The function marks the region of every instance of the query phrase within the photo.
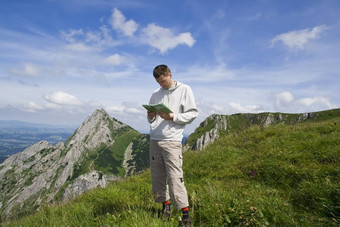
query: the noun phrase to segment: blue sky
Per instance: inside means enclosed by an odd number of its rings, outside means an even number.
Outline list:
[[[142,104],[148,103],[151,93],[159,87],[152,75],[153,68],[159,64],[167,64],[171,68],[174,79],[191,86],[199,109],[199,116],[186,130],[186,134],[190,133],[207,117],[212,114],[256,113],[264,111],[298,113],[340,108],[340,1],[334,0],[317,1],[313,0],[270,0],[170,0],[166,1],[112,0],[0,0],[0,120],[19,120],[54,124],[79,126],[95,109],[104,108],[110,115],[142,132],[148,132],[148,125]]]

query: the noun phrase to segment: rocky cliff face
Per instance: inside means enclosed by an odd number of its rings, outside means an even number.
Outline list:
[[[146,135],[142,135],[127,125],[112,118],[103,110],[97,110],[89,117],[84,122],[65,143],[60,143],[54,146],[45,141],[39,142],[19,153],[11,156],[0,165],[0,203],[1,217],[4,219],[11,217],[19,217],[23,214],[29,213],[39,208],[40,205],[62,200],[67,201],[74,198],[79,195],[88,190],[97,187],[105,187],[109,181],[118,180],[122,177],[143,170],[149,166],[148,159],[148,140],[144,139]],[[135,152],[139,153],[138,158],[136,158]],[[145,161],[140,164],[140,159]]]
[[[335,110],[323,111],[319,112],[298,114],[278,113],[241,114],[225,115],[212,115],[202,122],[195,132],[189,136],[185,145],[185,149],[201,150],[213,142],[218,139],[220,134],[223,133],[237,132],[239,130],[256,125],[263,129],[269,125],[282,124],[295,124],[304,121],[309,120],[313,120],[324,119],[328,117],[332,117],[334,115],[340,115],[340,109],[333,109]]]

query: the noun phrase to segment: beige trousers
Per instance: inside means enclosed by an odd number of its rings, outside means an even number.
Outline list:
[[[181,142],[177,141],[169,141],[165,140],[161,141],[151,140],[150,143],[150,165],[151,171],[152,189],[155,201],[161,203],[167,201],[171,198],[172,203],[175,209],[181,209],[189,206],[187,192],[184,183],[182,167],[182,146]]]

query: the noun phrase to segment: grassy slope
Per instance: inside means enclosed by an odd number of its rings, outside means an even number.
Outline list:
[[[233,226],[267,226],[279,225],[284,226],[340,226],[340,209],[339,205],[340,197],[340,162],[340,117],[322,122],[308,122],[292,126],[279,125],[269,127],[263,130],[258,126],[224,136],[201,152],[195,151],[189,151],[184,154],[184,164],[185,178],[191,206],[191,216],[196,226],[219,226],[226,224]],[[180,215],[178,211],[173,212],[174,220],[164,221],[156,215],[161,205],[153,203],[149,171],[144,173],[113,184],[106,188],[93,190],[78,198],[73,202],[67,204],[50,206],[43,209],[36,214],[10,223],[3,223],[3,226],[21,225],[26,226],[96,226],[100,225],[115,226],[177,226],[177,220]]]
[[[292,125],[296,124],[303,119],[302,114],[280,113],[274,113],[264,112],[253,114],[252,113],[246,114],[220,115],[212,115],[205,120],[207,121],[201,123],[200,127],[196,128],[195,132],[188,137],[186,142],[186,146],[191,148],[195,143],[201,136],[215,127],[215,124],[224,119],[226,123],[226,131],[222,130],[218,133],[223,134],[227,132],[225,131],[232,132],[243,130],[252,126],[264,124],[270,114],[273,121],[271,124],[273,125],[278,124],[285,124]],[[310,113],[308,119],[303,120],[305,121],[319,122],[326,120],[335,118],[340,116],[340,109],[334,109],[330,110]],[[216,123],[216,118],[218,119]]]
[[[93,150],[87,152],[90,154],[90,158],[86,158],[74,167],[72,180],[83,174],[87,173],[93,169],[99,171],[101,171],[105,174],[114,174],[122,177],[125,175],[125,171],[123,167],[124,153],[129,144],[133,139],[139,137],[140,133],[134,130],[129,127],[126,127],[115,133],[114,137],[115,141],[112,145],[103,144],[99,147]]]

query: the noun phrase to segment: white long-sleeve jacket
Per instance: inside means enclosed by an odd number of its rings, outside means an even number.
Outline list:
[[[158,115],[152,119],[148,119],[150,123],[150,134],[151,140],[169,140],[182,141],[183,136],[183,132],[186,124],[189,124],[197,117],[198,113],[193,93],[190,87],[175,80],[174,86],[168,89],[158,88],[152,95],[150,99],[149,104],[155,104],[163,102],[166,105],[173,111],[173,120],[164,120]]]

